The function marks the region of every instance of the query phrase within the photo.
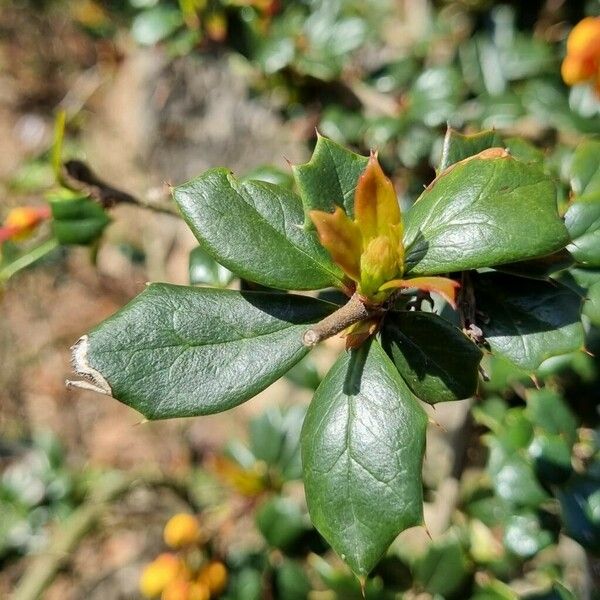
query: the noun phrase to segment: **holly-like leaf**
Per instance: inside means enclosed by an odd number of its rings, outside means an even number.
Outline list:
[[[502,141],[498,133],[494,130],[489,130],[470,135],[465,135],[460,133],[452,128],[448,128],[444,140],[441,159],[437,172],[440,173],[453,164],[471,156],[473,156],[489,148],[493,148],[502,146]]]
[[[575,194],[579,196],[585,194],[595,193],[600,192],[600,140],[593,139],[582,142],[577,148],[574,154],[571,165],[571,186]]]
[[[452,166],[437,177],[405,216],[405,239],[407,271],[413,276],[434,274],[486,267],[545,256],[563,248],[569,241],[567,229],[558,215],[555,184],[537,165],[523,163],[509,156],[498,157],[494,154],[490,157],[474,157]]]
[[[313,524],[356,574],[365,575],[371,571],[398,533],[409,527],[423,523],[421,470],[427,420],[424,412],[379,344],[373,341],[340,357],[318,388],[308,410],[302,433],[302,455],[307,501]]]
[[[382,332],[382,345],[394,363],[402,377],[416,396],[427,403],[434,404],[438,402],[458,400],[471,397],[476,392],[478,381],[478,366],[483,353],[461,331],[440,317],[431,313],[406,311],[391,314],[386,318]]]
[[[600,267],[600,190],[592,194],[587,194],[576,199],[570,206],[565,216],[565,223],[570,234],[572,242],[567,248],[578,263],[588,268]]]
[[[307,353],[300,339],[306,327],[331,312],[331,305],[311,298],[291,295],[184,287],[165,284],[153,284],[116,314],[81,339],[74,348],[74,363],[76,371],[97,387],[140,412],[149,419],[159,419],[217,413],[236,406],[258,393],[280,377]]]
[[[582,299],[575,293],[559,283],[517,278],[498,273],[487,273],[477,277],[476,286],[477,309],[481,316],[478,322],[493,353],[503,356],[517,366],[529,370],[535,370],[546,358],[575,351],[583,347],[584,333],[580,318]]]
[[[317,143],[310,161],[305,164],[293,166],[293,172],[306,214],[311,210],[318,210],[328,212],[333,212],[336,206],[341,207],[350,218],[354,218],[354,195],[359,176],[366,168],[369,158],[352,152],[325,137],[318,135]],[[307,227],[313,227],[311,219],[307,218]]]
[[[331,286],[341,286],[342,272],[332,261],[313,231],[306,231],[303,226],[304,216],[300,199],[291,191],[283,187],[260,181],[237,181],[227,169],[210,169],[201,176],[176,188],[173,193],[174,198],[203,249],[218,262],[241,277],[262,285],[282,289],[319,289]]]

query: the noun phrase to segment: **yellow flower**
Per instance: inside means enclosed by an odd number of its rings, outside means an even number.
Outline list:
[[[327,249],[332,258],[355,284],[357,293],[371,304],[382,304],[396,288],[412,288],[439,293],[453,305],[458,283],[452,280],[440,277],[422,277],[404,280],[405,262],[405,249],[402,241],[403,229],[402,216],[392,182],[384,175],[376,155],[372,153],[366,168],[358,180],[354,200],[354,221],[338,206],[333,213],[312,210],[309,214],[317,230],[321,244]],[[356,339],[362,338],[362,330]]]
[[[217,596],[223,592],[227,586],[228,574],[225,565],[219,561],[212,561],[203,568],[198,577],[198,581],[206,586],[209,590],[211,595]]]
[[[167,585],[179,577],[186,570],[184,565],[180,559],[175,555],[170,553],[165,553],[160,555],[145,568],[140,578],[139,587],[142,594],[147,598],[158,598]]]
[[[561,67],[561,74],[566,84],[571,86],[580,83],[588,82],[594,85],[597,93],[600,94],[600,17],[587,17],[578,23],[571,31],[567,40],[567,52]]]
[[[167,545],[173,548],[179,548],[191,545],[199,541],[200,537],[200,525],[198,519],[192,515],[184,513],[180,513],[170,518],[165,526],[163,534],[164,540]]]

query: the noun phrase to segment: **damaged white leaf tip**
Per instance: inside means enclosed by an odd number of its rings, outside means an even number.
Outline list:
[[[72,366],[74,370],[84,380],[67,380],[66,383],[67,388],[77,388],[84,389],[111,396],[112,391],[107,381],[101,373],[89,365],[87,358],[88,348],[88,336],[84,335],[71,347],[72,353]]]

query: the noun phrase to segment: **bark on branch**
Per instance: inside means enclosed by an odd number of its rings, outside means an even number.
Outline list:
[[[63,164],[62,176],[65,183],[72,189],[88,194],[106,209],[118,204],[130,204],[167,214],[178,215],[177,208],[170,202],[168,198],[154,199],[137,197],[111,186],[99,178],[85,162],[78,160],[70,160]]]
[[[382,315],[385,311],[382,307],[374,307],[366,305],[358,294],[355,293],[345,305],[306,331],[303,335],[302,341],[305,346],[309,347],[313,347],[320,342],[333,336],[339,333],[351,325],[360,321],[376,316]]]

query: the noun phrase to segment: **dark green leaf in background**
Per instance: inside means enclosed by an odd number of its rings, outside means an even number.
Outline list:
[[[304,215],[300,199],[292,192],[283,187],[261,181],[237,181],[227,169],[210,169],[201,176],[174,189],[173,195],[187,222],[204,250],[217,261],[240,277],[265,286],[283,289],[317,289],[341,285],[342,273],[319,242],[315,233],[304,229]]]
[[[233,273],[218,263],[200,247],[191,250],[189,257],[189,279],[191,285],[204,284],[216,287],[226,287],[231,283],[235,276]]]
[[[219,412],[235,406],[252,397],[280,377],[308,352],[300,340],[307,325],[322,318],[332,309],[329,304],[310,298],[291,295],[194,288],[154,283],[116,314],[93,330],[75,353],[82,353],[87,345],[87,355],[80,356],[79,370],[94,369],[105,379],[115,398],[131,406],[150,419],[190,416]]]
[[[307,500],[312,520],[318,530],[358,575],[368,574],[401,530],[423,523],[421,470],[427,420],[426,415],[379,344],[374,341],[358,350],[343,354],[329,372],[318,389],[308,410],[302,433],[302,456]]]
[[[382,345],[394,363],[403,379],[418,398],[430,404],[468,398],[476,392],[478,381],[478,366],[483,353],[461,331],[440,317],[431,313],[406,311],[388,314],[382,332]]]
[[[547,282],[515,277],[498,273],[486,273],[478,277],[475,284],[478,310],[482,316],[478,323],[493,353],[501,355],[523,369],[535,370],[545,358],[582,349],[584,341],[583,327],[580,321],[581,298],[571,290],[554,281]]]
[[[545,256],[563,248],[568,241],[568,233],[557,212],[555,184],[536,165],[526,164],[508,157],[483,159],[474,158],[445,171],[426,189],[405,217],[405,238],[407,271],[414,275],[443,273],[491,266]]]
[[[49,200],[52,212],[52,230],[60,244],[69,245],[89,245],[99,238],[110,220],[104,209],[97,203],[87,197],[74,196],[69,192],[50,196]]]

